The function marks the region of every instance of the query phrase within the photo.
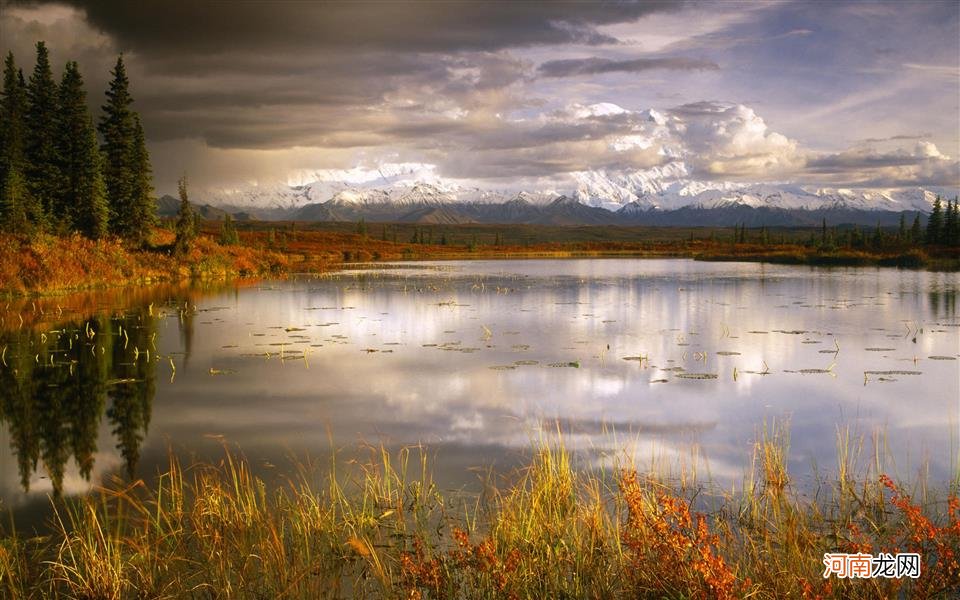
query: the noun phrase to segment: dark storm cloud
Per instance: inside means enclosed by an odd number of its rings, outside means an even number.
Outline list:
[[[894,141],[911,141],[927,139],[933,136],[928,131],[923,133],[913,134],[903,134],[880,138],[866,138],[859,141],[863,143],[876,143]]]
[[[615,44],[619,41],[597,30],[601,26],[634,21],[650,13],[680,9],[682,2],[510,2],[369,0],[360,2],[243,1],[239,2],[142,0],[128,2],[68,0],[62,4],[75,7],[92,27],[107,34],[113,45],[109,52],[126,51],[135,97],[151,139],[159,141],[193,137],[222,148],[282,148],[335,140],[335,144],[377,145],[376,134],[385,142],[415,136],[422,127],[413,120],[403,125],[384,118],[372,123],[369,110],[417,112],[408,107],[419,106],[424,116],[459,110],[507,111],[532,100],[497,92],[531,77],[533,66],[508,53],[505,49],[568,44]],[[43,2],[15,2],[20,6],[50,6]],[[430,126],[440,132],[461,126]]]
[[[352,2],[246,1],[236,2],[144,0],[121,2],[111,0],[66,2],[85,12],[89,21],[114,37],[121,48],[149,53],[218,54],[229,48],[305,52],[342,49],[448,53],[553,44],[610,44],[618,41],[596,30],[598,26],[633,21],[649,13],[680,8],[683,2],[659,1],[559,2],[521,1],[462,1],[424,2],[388,0]]]
[[[853,171],[858,171],[896,167],[921,166],[932,159],[928,156],[898,152],[894,153],[859,152],[850,151],[841,153],[823,155],[807,160],[806,169],[810,172],[828,174],[847,173]]]
[[[566,77],[620,72],[635,73],[658,69],[677,70],[718,70],[720,66],[711,61],[684,57],[643,58],[628,60],[617,60],[595,57],[588,58],[555,60],[542,63],[537,70],[542,77]]]
[[[679,117],[690,117],[707,116],[725,112],[731,108],[731,104],[717,101],[697,101],[699,102],[689,103],[669,109],[669,113]]]

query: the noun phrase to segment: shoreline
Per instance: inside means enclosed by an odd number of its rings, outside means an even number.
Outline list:
[[[823,250],[792,243],[770,245],[678,238],[678,230],[663,231],[658,239],[605,241],[583,240],[557,241],[532,240],[523,244],[507,243],[499,244],[459,245],[408,243],[375,239],[365,234],[307,229],[281,234],[281,241],[272,241],[276,230],[250,229],[242,230],[239,244],[225,245],[218,243],[213,223],[209,223],[186,257],[173,257],[167,250],[172,240],[172,231],[157,228],[147,249],[129,249],[114,239],[94,241],[75,235],[68,237],[45,235],[28,238],[0,235],[0,252],[10,258],[0,265],[0,299],[52,297],[113,288],[196,282],[222,282],[283,278],[298,274],[320,274],[340,270],[359,264],[418,261],[570,259],[590,258],[683,259],[720,262],[747,262],[819,267],[879,267],[946,272],[960,271],[960,251],[950,248],[896,248],[881,252],[858,249]]]

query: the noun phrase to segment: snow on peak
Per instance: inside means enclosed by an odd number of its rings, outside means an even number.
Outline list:
[[[585,119],[589,118],[619,115],[629,113],[630,111],[618,105],[607,102],[603,102],[589,105],[574,105],[573,115],[579,119]]]

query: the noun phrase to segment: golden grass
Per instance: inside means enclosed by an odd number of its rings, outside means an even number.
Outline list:
[[[899,244],[877,250],[844,248],[825,250],[799,243],[793,233],[790,240],[775,244],[743,243],[687,238],[674,228],[640,228],[505,226],[510,241],[500,241],[500,226],[423,226],[431,243],[412,243],[410,231],[422,233],[420,225],[384,224],[382,237],[343,231],[350,224],[291,224],[255,222],[241,225],[238,244],[220,245],[218,223],[207,222],[185,257],[172,255],[173,232],[166,228],[155,228],[145,249],[131,249],[115,239],[92,241],[77,235],[62,237],[44,234],[28,237],[0,234],[0,294],[9,295],[62,293],[71,290],[173,281],[277,277],[295,273],[321,273],[349,263],[392,260],[435,260],[613,257],[684,257],[702,260],[744,260],[796,264],[835,265],[879,265],[960,269],[956,249],[941,247],[919,249]],[[403,230],[397,241],[392,241],[398,228]],[[439,243],[449,235],[449,243]]]
[[[56,504],[52,535],[41,539],[0,538],[0,596],[12,598],[318,598],[351,597],[418,598],[889,598],[946,598],[960,588],[960,506],[955,489],[938,500],[930,492],[923,508],[885,474],[822,485],[813,501],[798,495],[786,477],[786,431],[766,428],[755,448],[755,463],[739,494],[696,496],[705,489],[694,482],[686,488],[628,466],[607,473],[575,468],[562,443],[542,443],[511,483],[475,499],[440,493],[432,480],[425,451],[415,447],[394,455],[377,448],[369,461],[354,466],[300,464],[295,475],[273,486],[253,474],[246,459],[228,450],[219,464],[195,464],[184,470],[175,458],[154,484],[110,485],[91,496]],[[924,559],[922,577],[916,580],[847,580],[822,578],[822,553],[833,552],[919,552]]]

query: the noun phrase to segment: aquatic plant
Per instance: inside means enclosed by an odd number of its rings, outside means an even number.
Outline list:
[[[859,473],[861,441],[842,431],[838,436],[839,480],[822,480],[813,499],[794,491],[786,469],[789,440],[785,427],[771,424],[759,434],[752,466],[739,493],[723,493],[694,478],[678,481],[661,472],[642,472],[627,462],[609,472],[576,467],[561,438],[544,440],[534,450],[528,465],[477,495],[439,491],[433,481],[427,452],[418,446],[393,453],[371,447],[369,460],[344,464],[334,455],[331,464],[298,463],[294,476],[270,482],[255,474],[253,463],[227,448],[221,461],[182,467],[175,457],[154,482],[111,482],[88,497],[55,501],[51,534],[26,540],[11,532],[0,538],[0,596],[15,598],[238,597],[537,598],[542,597],[803,598],[949,597],[960,585],[960,502],[954,492],[939,498],[928,489],[922,506],[905,491],[910,487],[878,472],[879,460]],[[919,579],[843,579],[822,577],[824,552],[919,552],[924,560]]]

